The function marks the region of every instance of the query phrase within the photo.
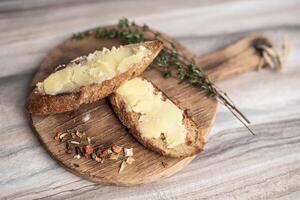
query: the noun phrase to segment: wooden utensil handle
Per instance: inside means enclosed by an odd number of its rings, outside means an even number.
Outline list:
[[[201,67],[213,81],[226,79],[239,74],[251,71],[256,71],[263,60],[263,53],[259,46],[263,45],[272,48],[273,44],[269,38],[261,35],[251,35],[240,40],[224,48],[198,58],[196,60],[197,65]],[[265,67],[267,66],[266,62],[263,63],[265,64],[260,67]]]

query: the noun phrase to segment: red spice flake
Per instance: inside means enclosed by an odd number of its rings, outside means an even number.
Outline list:
[[[117,154],[118,154],[124,149],[122,147],[117,145],[113,145],[112,147],[112,151]]]
[[[101,162],[101,158],[100,158],[94,153],[93,152],[92,157],[93,159],[98,162]]]
[[[108,156],[108,152],[107,149],[103,149],[103,151],[102,149],[98,155],[100,158],[104,158]]]
[[[92,154],[94,150],[93,146],[90,144],[89,144],[85,146],[84,149],[85,155],[86,157]]]

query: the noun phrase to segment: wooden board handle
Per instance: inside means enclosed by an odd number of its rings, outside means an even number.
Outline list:
[[[223,80],[242,73],[258,70],[259,68],[263,68],[268,67],[270,63],[264,61],[264,46],[276,53],[276,57],[274,58],[279,58],[276,52],[273,47],[273,44],[269,38],[261,35],[250,35],[224,48],[223,48],[199,58],[196,58],[197,65],[201,67],[213,81],[219,80]],[[263,46],[263,48],[260,47]]]

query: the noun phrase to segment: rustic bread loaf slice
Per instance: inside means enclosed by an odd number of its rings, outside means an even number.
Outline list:
[[[36,87],[29,96],[27,100],[26,107],[31,114],[38,115],[43,115],[59,113],[78,109],[80,105],[94,102],[109,95],[125,81],[137,76],[143,72],[154,59],[163,47],[163,44],[159,41],[150,41],[147,42],[122,46],[118,48],[113,47],[111,50],[105,49],[101,51],[97,51],[87,56],[80,57],[63,66],[59,66],[56,71],[51,74],[44,80],[36,85]]]
[[[204,145],[204,139],[203,135],[192,118],[181,108],[177,104],[173,102],[155,86],[149,81],[143,78],[137,77],[124,83],[113,93],[108,97],[116,114],[120,120],[129,130],[132,135],[141,143],[148,148],[163,155],[174,157],[185,157],[194,155],[202,150]]]

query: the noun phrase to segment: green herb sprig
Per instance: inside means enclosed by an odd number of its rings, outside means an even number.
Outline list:
[[[161,33],[153,31],[145,24],[141,27],[136,25],[134,21],[130,21],[126,18],[119,20],[117,27],[105,28],[98,28],[74,34],[71,39],[78,40],[92,36],[96,38],[103,38],[120,39],[126,44],[132,44],[145,41],[150,38],[158,40],[164,43],[164,47],[156,58],[153,66],[160,70],[165,78],[174,77],[179,78],[180,82],[187,81],[193,86],[201,88],[205,90],[209,96],[214,97],[228,109],[253,135],[255,135],[249,126],[250,122],[239,110],[234,104],[232,100],[228,97],[226,93],[216,86],[196,64],[193,59],[188,59],[179,53],[174,43],[164,37],[161,37]]]

